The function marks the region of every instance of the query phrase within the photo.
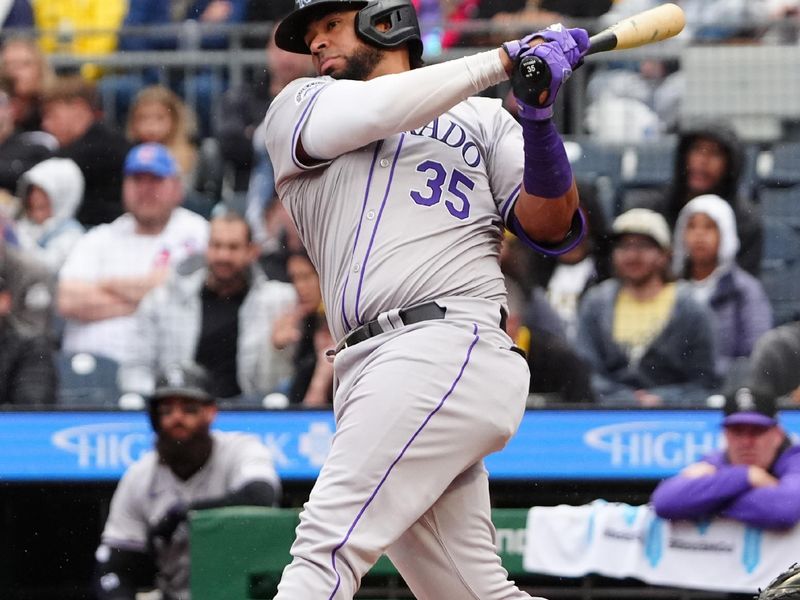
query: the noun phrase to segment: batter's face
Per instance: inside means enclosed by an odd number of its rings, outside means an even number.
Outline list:
[[[365,43],[357,36],[355,22],[358,12],[354,10],[329,13],[310,22],[304,39],[311,52],[313,65],[319,75],[327,75],[336,79],[367,80],[372,76],[384,57],[384,51]]]
[[[196,400],[178,397],[161,399],[158,403],[157,412],[160,425],[160,435],[165,436],[175,442],[186,442],[194,438],[206,435],[217,413],[216,405],[203,403]]]
[[[779,426],[767,427],[741,424],[724,427],[724,434],[726,441],[729,461],[733,464],[758,466],[766,470],[772,464],[784,439],[784,432]]]

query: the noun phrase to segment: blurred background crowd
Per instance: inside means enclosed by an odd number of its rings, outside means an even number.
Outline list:
[[[336,344],[327,328],[317,275],[277,197],[261,124],[270,101],[292,79],[312,74],[310,58],[281,51],[270,42],[273,24],[293,8],[292,0],[9,0],[0,9],[0,405],[141,408],[158,370],[172,363],[196,361],[209,371],[222,407],[321,407],[331,403],[333,374],[324,352]],[[676,40],[639,51],[592,56],[570,83],[556,113],[579,186],[590,233],[580,247],[557,259],[540,256],[507,235],[501,259],[509,290],[509,332],[527,352],[531,363],[530,406],[564,403],[635,406],[708,406],[721,392],[753,379],[789,403],[800,399],[800,370],[794,368],[800,345],[800,108],[793,93],[798,27],[796,0],[683,0],[689,26]],[[627,15],[657,4],[650,0],[416,0],[428,63],[493,46],[556,21],[597,31]],[[749,104],[731,100],[752,72],[762,77],[747,81]],[[490,90],[513,113],[507,85]]]

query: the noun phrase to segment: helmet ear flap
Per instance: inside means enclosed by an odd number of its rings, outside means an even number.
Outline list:
[[[357,21],[357,29],[359,34],[367,40],[381,47],[392,48],[413,40],[421,41],[420,29],[415,9],[408,0],[377,0],[370,3],[359,11]],[[380,26],[381,22],[388,24],[388,29],[382,30]]]

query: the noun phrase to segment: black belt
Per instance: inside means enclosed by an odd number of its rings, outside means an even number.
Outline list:
[[[398,315],[404,326],[428,320],[444,319],[446,310],[434,302],[429,302],[405,309],[399,309]],[[368,322],[353,330],[345,336],[341,343],[337,346],[336,351],[349,347],[392,329],[384,330],[377,319]]]

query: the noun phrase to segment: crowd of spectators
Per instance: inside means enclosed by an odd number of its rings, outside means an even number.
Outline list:
[[[78,352],[109,359],[117,366],[118,393],[149,394],[155,373],[169,362],[197,361],[213,375],[215,396],[232,405],[283,395],[283,405],[324,406],[331,402],[333,374],[324,352],[335,344],[327,328],[316,273],[275,193],[260,123],[269,103],[288,81],[312,72],[309,57],[282,52],[264,38],[251,44],[265,49],[265,67],[242,86],[232,87],[214,71],[199,69],[181,76],[151,67],[134,76],[94,66],[54,72],[48,53],[94,54],[190,48],[180,35],[113,34],[119,27],[176,23],[225,24],[276,21],[293,7],[291,1],[200,0],[178,3],[132,1],[127,13],[119,2],[97,2],[78,15],[40,8],[31,11],[19,0],[6,16],[6,27],[41,27],[49,32],[38,41],[9,35],[0,47],[0,321],[0,335],[19,341],[0,346],[0,363],[11,381],[32,369],[51,368],[32,391],[6,392],[0,402],[20,405],[58,403],[58,374]],[[796,323],[773,329],[772,308],[759,279],[764,239],[762,217],[751,189],[743,185],[744,151],[734,132],[718,122],[684,130],[661,113],[658,131],[678,134],[674,168],[667,186],[628,190],[619,198],[620,214],[608,214],[591,179],[578,181],[589,233],[581,245],[557,259],[541,257],[507,237],[502,256],[509,292],[508,330],[530,357],[532,394],[545,400],[643,406],[706,406],[706,398],[743,380],[768,379],[776,395],[797,396],[796,370],[784,365],[797,356]],[[528,23],[593,19],[597,26],[650,2],[504,2],[416,1],[432,57],[440,47],[494,43],[495,29]],[[590,72],[587,99],[599,88],[625,102],[639,88],[637,100],[652,109],[660,104],[651,75],[664,87],[675,65],[626,64]],[[719,2],[758,20],[791,10],[788,2]],[[218,50],[228,45],[225,36],[204,26],[193,47]],[[697,26],[688,35],[732,39],[754,31]],[[484,36],[461,26],[474,17],[491,24]],[[118,122],[110,122],[102,112],[111,94]],[[224,164],[226,188],[208,180]],[[787,383],[775,384],[777,371],[786,372]],[[714,23],[699,12],[695,24]],[[686,2],[684,9],[700,11],[699,3]],[[95,34],[75,33],[89,26]]]

